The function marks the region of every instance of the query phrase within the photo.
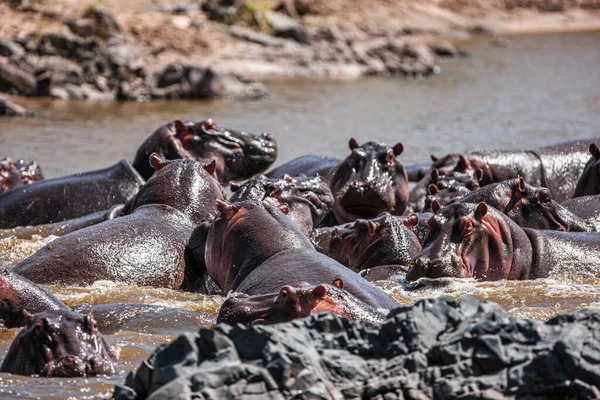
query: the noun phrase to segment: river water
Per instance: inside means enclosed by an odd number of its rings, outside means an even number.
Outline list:
[[[512,38],[508,47],[493,47],[486,38],[462,44],[474,56],[466,59],[443,61],[440,75],[421,80],[392,78],[367,78],[346,81],[314,80],[287,80],[267,81],[272,96],[263,101],[182,101],[139,103],[97,103],[27,100],[22,102],[38,111],[38,119],[0,119],[0,156],[38,160],[48,177],[105,167],[122,158],[132,159],[139,144],[158,126],[176,118],[199,120],[211,116],[218,124],[255,132],[270,131],[279,142],[278,164],[307,153],[344,157],[350,136],[361,142],[372,140],[404,144],[405,152],[400,159],[407,164],[427,161],[431,153],[438,155],[480,148],[526,149],[570,139],[600,137],[600,33],[531,36]],[[408,292],[396,284],[382,283],[382,287],[402,303],[409,304],[421,298],[446,295],[457,297],[467,294],[498,302],[515,316],[544,320],[556,314],[586,307],[600,308],[600,280],[585,281],[576,278],[576,271],[565,271],[565,277],[523,282],[476,282],[468,280],[448,280]],[[49,379],[22,377],[0,374],[0,398],[16,396],[23,398],[102,398],[160,344],[187,330],[197,330],[197,322],[153,320],[106,336],[120,357],[117,376],[86,379]],[[48,287],[51,291],[70,306],[77,304],[136,303],[161,304],[215,315],[223,299],[217,296],[206,296],[168,290],[115,285],[109,282],[97,282],[90,287]],[[55,238],[24,240],[11,237],[0,239],[0,267],[22,260]],[[0,331],[0,358],[4,356],[17,330]]]

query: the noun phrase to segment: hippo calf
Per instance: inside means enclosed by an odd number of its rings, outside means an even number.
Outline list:
[[[21,330],[12,343],[0,368],[0,372],[5,372],[21,375],[33,375],[45,377],[73,377],[103,375],[111,375],[115,373],[115,368],[114,364],[117,358],[97,328],[94,318],[91,314],[85,316],[68,310],[53,310],[39,313],[35,315],[29,315],[25,328]]]
[[[308,177],[304,176],[291,177],[287,175],[277,178],[268,178],[262,174],[251,179],[240,186],[236,185],[230,186],[234,192],[230,199],[231,203],[247,200],[256,200],[269,202],[275,206],[288,206],[287,214],[298,226],[305,235],[309,236],[314,227],[318,226],[332,209],[334,198],[324,178],[317,176]]]
[[[339,277],[330,284],[309,285],[307,284],[296,287],[285,285],[278,293],[274,294],[251,296],[239,293],[227,299],[222,305],[217,318],[217,322],[223,322],[231,324],[240,323],[247,325],[270,324],[288,321],[294,319],[306,317],[321,312],[327,312],[353,320],[362,321],[381,322],[385,320],[386,314],[364,303],[344,290],[344,282]]]
[[[203,223],[205,241],[192,248],[195,259],[199,262],[204,260],[208,274],[217,286],[225,293],[232,291],[253,295],[261,295],[279,292],[284,285],[296,286],[303,282],[315,285],[341,278],[345,283],[345,290],[374,308],[392,309],[399,304],[392,298],[336,261],[316,251],[309,241],[290,218],[277,208],[264,202],[250,201],[229,204],[218,200],[217,205],[219,212],[213,220]]]
[[[224,198],[222,187],[212,175],[215,167],[214,163],[204,165],[194,160],[181,160],[165,161],[155,154],[150,159],[157,171],[140,190],[129,206],[131,210],[130,214],[82,229],[57,239],[17,265],[13,271],[37,283],[57,283],[65,285],[86,285],[98,280],[108,280],[145,286],[162,287],[181,289],[184,279],[194,282],[194,269],[189,263],[193,260],[185,255],[185,249],[195,226],[216,213],[215,200]]]
[[[430,218],[428,235],[423,245],[423,251],[415,258],[413,266],[406,276],[407,280],[415,280],[422,277],[434,278],[447,277],[471,277],[482,280],[519,279],[533,279],[557,276],[583,277],[587,279],[600,276],[600,234],[593,232],[563,232],[528,229],[523,229],[505,215],[486,204],[454,203],[439,210]]]

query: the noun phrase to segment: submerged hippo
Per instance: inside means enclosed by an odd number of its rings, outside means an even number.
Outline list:
[[[443,205],[449,204],[480,187],[479,182],[482,176],[482,171],[478,170],[466,173],[453,171],[442,174],[434,168],[429,175],[420,180],[411,190],[409,196],[410,205],[409,208],[414,212],[429,211],[432,199],[429,196],[435,196],[439,203]]]
[[[462,154],[451,154],[439,159],[433,158],[434,162],[430,168],[436,168],[443,173],[451,171],[467,172],[481,169],[482,173],[481,186],[514,178],[521,176],[532,185],[549,188],[556,201],[561,202],[571,197],[575,191],[577,181],[581,175],[589,158],[589,144],[599,139],[582,139],[561,143],[532,150],[489,150],[473,151]],[[431,170],[425,167],[422,171],[422,177]]]
[[[415,257],[421,250],[421,246],[417,237],[407,226],[413,227],[418,223],[418,217],[414,216],[409,218],[394,216],[388,213],[383,213],[379,217],[369,220],[360,219],[342,226],[315,229],[311,237],[316,250],[334,259],[356,272],[375,267],[390,265],[401,266],[408,266]]]
[[[226,185],[229,181],[244,180],[264,171],[277,159],[277,144],[272,135],[266,132],[260,135],[222,127],[218,127],[212,118],[199,122],[175,120],[160,127],[146,139],[137,151],[133,164],[136,169],[144,179],[148,179],[155,171],[149,167],[147,160],[153,151],[168,160],[183,158],[189,158],[201,161],[216,160],[216,175],[222,184]]]
[[[552,195],[548,189],[540,187],[534,187],[526,183],[522,176],[521,177],[485,186],[461,198],[458,203],[477,203],[484,202],[505,214],[523,228],[543,229],[576,232],[592,232],[597,231],[592,223],[585,221],[552,199]]]
[[[129,202],[137,193],[144,181],[128,161],[123,160],[109,168],[52,179],[43,180],[34,184],[18,187],[0,195],[0,229],[4,229],[22,226],[38,225],[59,222],[84,216],[93,213],[107,210],[115,205]]]
[[[205,261],[207,271],[213,281],[225,294],[231,291],[254,295],[259,295],[279,292],[284,285],[296,286],[303,282],[316,285],[325,282],[332,282],[337,278],[343,279],[346,291],[373,307],[390,309],[399,305],[393,299],[336,261],[316,251],[309,241],[290,218],[277,208],[264,202],[250,201],[229,204],[218,200],[219,212],[212,222],[206,221],[203,225],[205,241],[199,243],[192,250],[196,259]]]
[[[272,324],[309,316],[321,312],[327,312],[353,320],[360,321],[381,322],[385,320],[386,314],[366,304],[344,290],[344,281],[338,278],[330,284],[311,285],[307,284],[296,287],[286,285],[277,293],[264,295],[250,296],[239,293],[227,299],[222,305],[217,318],[217,322],[223,322],[231,324],[240,323],[247,325]]]
[[[578,232],[574,233],[528,229],[523,229],[505,215],[486,204],[454,203],[437,211],[430,221],[428,236],[423,245],[423,252],[414,260],[414,265],[406,277],[409,281],[424,277],[432,278],[449,277],[471,277],[482,280],[519,279],[534,279],[567,274],[571,276],[588,278],[600,276],[600,233]]]
[[[57,239],[17,265],[13,271],[37,283],[58,283],[66,285],[88,285],[99,279],[140,285],[180,289],[185,279],[194,280],[194,269],[188,264],[192,259],[185,256],[185,249],[195,226],[216,213],[215,200],[224,198],[222,188],[213,175],[215,163],[205,164],[192,160],[180,160],[166,161],[154,154],[150,157],[156,172],[141,189],[130,205],[132,212],[128,215],[82,229]]]
[[[288,207],[288,215],[298,226],[305,235],[309,236],[314,227],[318,226],[332,209],[334,198],[324,178],[317,176],[310,177],[302,176],[292,177],[285,175],[280,178],[268,178],[262,174],[251,179],[240,186],[232,185],[233,194],[230,199],[231,203],[247,200],[256,200],[269,202],[277,207],[282,205]]]
[[[351,154],[343,160],[306,156],[306,164],[299,158],[268,173],[268,177],[275,177],[287,174],[292,176],[302,174],[308,175],[318,173],[327,176],[328,183],[335,198],[333,213],[335,223],[340,224],[353,221],[359,218],[374,218],[382,212],[387,211],[395,215],[401,215],[406,208],[408,201],[408,178],[403,166],[397,158],[403,151],[403,145],[399,143],[392,147],[376,142],[369,142],[359,145],[355,139],[350,139],[349,144]]]
[[[3,325],[8,328],[21,327],[26,324],[28,313],[38,313],[43,311],[56,310],[70,310],[65,305],[44,289],[19,275],[2,268],[0,271],[0,318],[3,322]]]
[[[36,161],[26,162],[23,160],[14,161],[10,158],[7,157],[0,161],[0,193],[2,193],[13,188],[33,183],[38,181],[44,179],[43,173]]]
[[[117,358],[97,328],[94,318],[91,314],[85,316],[68,310],[53,310],[39,313],[34,316],[29,315],[27,323],[12,343],[0,368],[0,372],[5,372],[21,375],[35,375],[45,377],[74,377],[102,375],[111,375],[115,373],[114,363]]]
[[[586,164],[584,169],[579,178],[574,192],[572,197],[574,198],[583,196],[600,195],[600,150],[594,142],[589,147],[589,151],[592,156]]]

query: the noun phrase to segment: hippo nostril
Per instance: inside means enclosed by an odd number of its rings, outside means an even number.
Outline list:
[[[272,139],[272,135],[270,133],[266,132],[265,132],[261,135],[265,138],[268,139]]]
[[[433,267],[440,267],[442,265],[442,261],[440,260],[434,260],[432,263]]]
[[[358,185],[359,184],[355,181],[352,181],[350,185],[351,187],[356,188]]]

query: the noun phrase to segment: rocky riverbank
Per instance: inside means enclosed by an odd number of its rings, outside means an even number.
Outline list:
[[[600,311],[584,310],[555,317],[544,323],[513,318],[497,304],[479,301],[467,296],[459,302],[448,298],[419,301],[412,306],[401,307],[391,312],[384,324],[353,322],[327,314],[318,314],[305,319],[269,326],[242,327],[220,324],[195,334],[184,334],[169,344],[162,346],[115,390],[113,399],[171,398],[184,399],[193,397],[193,393],[201,398],[336,398],[413,399],[448,398],[562,398],[595,399],[600,397]]]
[[[450,41],[480,34],[501,34],[522,31],[600,28],[600,2],[593,0],[578,1],[556,0],[505,1],[447,0],[438,2],[416,1],[369,1],[275,0],[131,1],[106,0],[95,2],[67,1],[37,2],[22,0],[2,0],[0,4],[0,92],[24,96],[49,96],[61,99],[118,100],[143,100],[167,98],[219,98],[226,97],[259,98],[267,93],[264,85],[247,77],[298,76],[356,77],[367,75],[394,75],[425,76],[439,71],[439,57],[459,57],[465,55]]]

